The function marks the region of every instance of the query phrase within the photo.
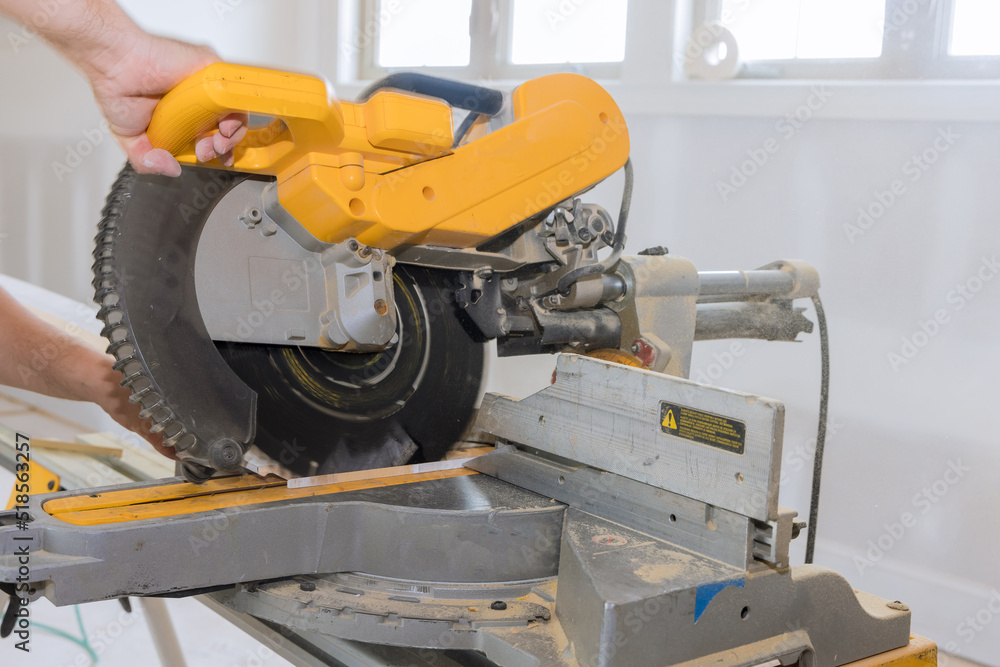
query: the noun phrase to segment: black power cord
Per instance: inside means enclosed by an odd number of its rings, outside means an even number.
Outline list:
[[[806,548],[805,564],[813,564],[820,499],[821,480],[827,427],[830,369],[828,328],[825,314],[819,294],[812,297],[812,301],[815,309],[820,336],[821,354],[821,386],[818,427],[814,460],[810,508]]]

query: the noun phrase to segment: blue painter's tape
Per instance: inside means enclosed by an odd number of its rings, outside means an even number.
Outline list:
[[[696,592],[696,596],[695,615],[694,619],[696,623],[711,601],[720,591],[727,587],[744,587],[745,583],[745,576],[737,579],[727,580],[705,584],[698,586]]]

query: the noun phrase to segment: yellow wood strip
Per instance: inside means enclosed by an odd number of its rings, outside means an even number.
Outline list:
[[[192,514],[231,507],[256,505],[298,498],[304,498],[360,490],[478,474],[471,470],[463,468],[455,470],[449,470],[304,488],[290,489],[284,483],[253,490],[235,490],[223,493],[173,499],[157,502],[75,511],[67,511],[54,514],[55,518],[74,525],[89,526]]]
[[[865,659],[847,664],[843,667],[936,667],[938,663],[937,656],[937,646],[933,641],[916,635],[911,635],[910,642],[908,646]]]
[[[77,453],[98,456],[110,456],[116,458],[122,458],[123,451],[121,447],[115,447],[89,444],[85,443],[76,443],[50,439],[32,438],[31,443],[32,448],[46,449],[51,451],[55,451]]]
[[[495,450],[495,447],[483,445],[485,446],[472,447],[464,449],[457,449],[448,451],[443,460],[448,460],[472,458],[489,453]]]
[[[72,496],[51,500],[45,503],[44,508],[50,515],[99,509],[160,502],[191,497],[273,486],[284,485],[285,481],[275,477],[263,478],[251,475],[216,478],[199,485],[185,482],[176,483],[133,489],[128,489],[91,495],[85,494]]]

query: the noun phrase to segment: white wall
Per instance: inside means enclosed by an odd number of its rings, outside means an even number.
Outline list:
[[[786,109],[742,115],[732,108],[696,114],[659,113],[647,103],[636,113],[627,109],[637,178],[629,250],[662,243],[706,269],[752,268],[780,258],[804,258],[819,267],[832,338],[831,425],[824,488],[818,561],[839,568],[857,587],[909,603],[914,608],[914,629],[969,657],[1000,666],[1000,622],[986,605],[1000,584],[996,562],[1000,553],[1000,490],[995,482],[1000,465],[996,419],[1000,280],[990,280],[960,308],[950,291],[975,277],[984,258],[1000,252],[999,126],[993,122],[967,122],[968,108],[946,93],[925,98],[936,110],[932,120],[894,120],[877,105],[842,120],[816,118],[788,139],[774,126]],[[0,107],[0,235],[0,270],[81,299],[90,299],[90,238],[106,188],[122,159],[107,140],[60,184],[51,169],[99,120],[85,86],[35,39],[18,54],[0,42],[0,64],[7,98]],[[323,60],[324,43],[335,38],[333,26],[317,26],[315,0],[281,3],[229,2],[235,11],[218,14],[215,2],[152,3],[133,0],[124,4],[148,27],[214,44],[225,58],[333,74],[333,63]],[[724,369],[717,359],[731,343],[700,344],[693,369],[711,374],[719,384],[782,399],[788,406],[783,504],[808,512],[808,462],[818,399],[818,339],[814,334],[800,344],[742,343],[742,354]],[[494,368],[490,387],[517,394],[544,384],[551,369],[529,359]],[[907,190],[887,212],[852,243],[842,228],[898,178]],[[716,186],[770,138],[780,150],[725,202]],[[886,358],[940,309],[948,319],[911,360],[894,370]],[[915,183],[903,170],[911,156],[931,147],[940,130],[951,127],[959,138]],[[598,191],[597,200],[616,211],[619,179]],[[914,497],[938,484],[931,504]],[[914,515],[912,527],[895,528],[904,513]],[[900,116],[920,118],[919,102]],[[682,93],[697,102],[698,88]],[[961,478],[947,471],[961,463]]]
[[[1000,279],[987,281],[970,301],[949,295],[956,285],[974,279],[985,258],[1000,260],[1000,227],[997,223],[1000,125],[936,122],[811,121],[725,203],[715,185],[773,135],[776,119],[632,117],[630,121],[637,176],[633,249],[661,240],[703,269],[750,268],[778,258],[803,258],[819,268],[832,343],[831,433],[828,439],[817,562],[835,566],[858,587],[912,605],[915,630],[989,664],[1000,664],[1000,619],[976,633],[964,618],[981,612],[1000,583],[995,563],[1000,552],[1000,521],[992,510],[1000,500],[996,477],[1000,462],[995,424],[998,358],[994,335],[1000,325]],[[693,368],[720,376],[716,383],[781,399],[788,408],[782,503],[807,514],[809,474],[801,459],[811,451],[818,397],[818,339],[811,335],[802,345],[744,342],[745,351],[726,371],[714,356],[730,347],[726,342],[698,345]],[[907,190],[883,217],[850,243],[843,225],[856,222],[858,206],[867,206],[896,179],[904,179]],[[960,137],[914,184],[901,170],[912,155],[931,146],[940,128],[950,128]],[[947,319],[917,354],[894,370],[887,358],[940,310]],[[903,513],[912,515],[914,525],[899,530]],[[928,499],[914,498],[926,488],[932,489]],[[1000,266],[982,271],[992,279]],[[868,554],[869,541],[883,545]],[[961,464],[961,477],[948,470]],[[979,620],[994,618],[989,610]]]
[[[0,70],[5,89],[0,107],[0,271],[84,301],[92,299],[90,250],[104,196],[124,158],[102,125],[102,120],[85,81],[38,37],[25,38],[21,28],[0,17]],[[274,5],[253,0],[209,3],[192,0],[167,3],[132,0],[121,3],[142,26],[159,33],[213,46],[226,59],[253,64],[264,63],[277,67],[314,70],[318,45],[323,37],[311,19],[312,0]]]

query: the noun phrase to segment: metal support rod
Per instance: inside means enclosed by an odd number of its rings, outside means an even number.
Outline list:
[[[811,333],[814,325],[802,314],[803,308],[793,308],[787,300],[779,303],[770,302],[754,303],[741,302],[705,303],[697,304],[697,316],[694,340],[698,341],[734,338],[744,338],[774,341],[795,341],[800,332]]]
[[[164,667],[185,667],[186,663],[177,636],[164,600],[151,597],[138,598],[147,617],[147,624],[153,639],[155,647],[161,663]]]
[[[795,288],[795,278],[792,273],[780,270],[768,270],[733,271],[715,271],[699,272],[700,288],[699,297],[729,296],[786,295],[791,293]]]

